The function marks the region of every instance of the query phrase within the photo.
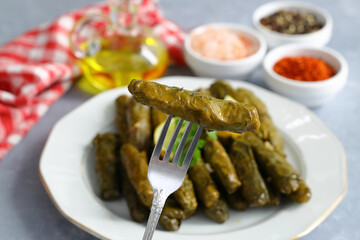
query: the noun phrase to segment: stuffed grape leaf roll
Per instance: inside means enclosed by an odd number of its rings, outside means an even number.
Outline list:
[[[248,131],[255,131],[259,129],[260,124],[256,108],[252,105],[218,99],[211,97],[211,96],[194,91],[190,91],[175,87],[171,87],[154,82],[133,79],[128,86],[128,89],[135,99],[140,103],[156,108],[161,111],[201,125],[206,129],[222,131],[229,131],[241,133]]]

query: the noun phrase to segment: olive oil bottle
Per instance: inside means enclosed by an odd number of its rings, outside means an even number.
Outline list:
[[[84,76],[76,83],[82,90],[94,94],[113,88],[127,85],[133,79],[153,80],[162,76],[165,72],[169,63],[167,50],[160,40],[155,37],[150,29],[137,25],[137,9],[141,3],[131,0],[115,0],[109,1],[110,5],[110,15],[111,19],[108,23],[106,34],[97,34],[97,36],[92,38],[79,44],[78,49],[82,52],[76,56],[79,56],[78,63]],[[119,24],[118,18],[119,13],[123,13],[130,14],[132,18],[130,22]],[[86,19],[83,24],[88,24],[90,21]],[[84,26],[77,27],[82,30]]]

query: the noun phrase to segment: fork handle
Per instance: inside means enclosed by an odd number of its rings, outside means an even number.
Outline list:
[[[169,195],[169,193],[168,193],[162,189],[158,190],[159,189],[154,189],[154,194],[150,215],[147,224],[145,232],[143,236],[143,240],[151,240],[155,230],[160,217],[165,203]]]

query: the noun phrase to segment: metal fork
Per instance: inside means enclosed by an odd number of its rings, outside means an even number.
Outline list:
[[[200,124],[186,154],[185,158],[181,166],[179,166],[179,160],[182,154],[188,136],[193,123],[189,122],[184,133],[173,158],[171,162],[169,160],[176,139],[184,119],[180,119],[177,125],[164,156],[162,160],[160,160],[160,155],[164,140],[173,115],[169,115],[162,130],[161,134],[152,154],[148,170],[148,178],[153,189],[154,194],[152,204],[151,211],[143,238],[143,240],[151,240],[153,235],[166,200],[170,194],[177,190],[181,186],[189,166],[199,139],[203,129],[203,128]]]

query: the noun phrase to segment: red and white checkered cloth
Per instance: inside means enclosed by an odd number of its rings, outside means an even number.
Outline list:
[[[108,13],[108,5],[104,4],[94,5],[60,16],[52,22],[44,24],[23,34],[0,48],[0,160],[16,144],[20,141],[29,130],[44,114],[53,102],[63,95],[72,84],[72,80],[80,75],[80,71],[73,63],[74,57],[69,47],[68,35],[77,20],[89,13],[101,12]],[[156,5],[150,0],[145,0],[139,9],[139,22],[151,27],[154,31],[163,41],[168,48],[173,63],[183,63],[183,59],[181,47],[183,42],[183,33],[179,27],[170,21],[163,17]]]

